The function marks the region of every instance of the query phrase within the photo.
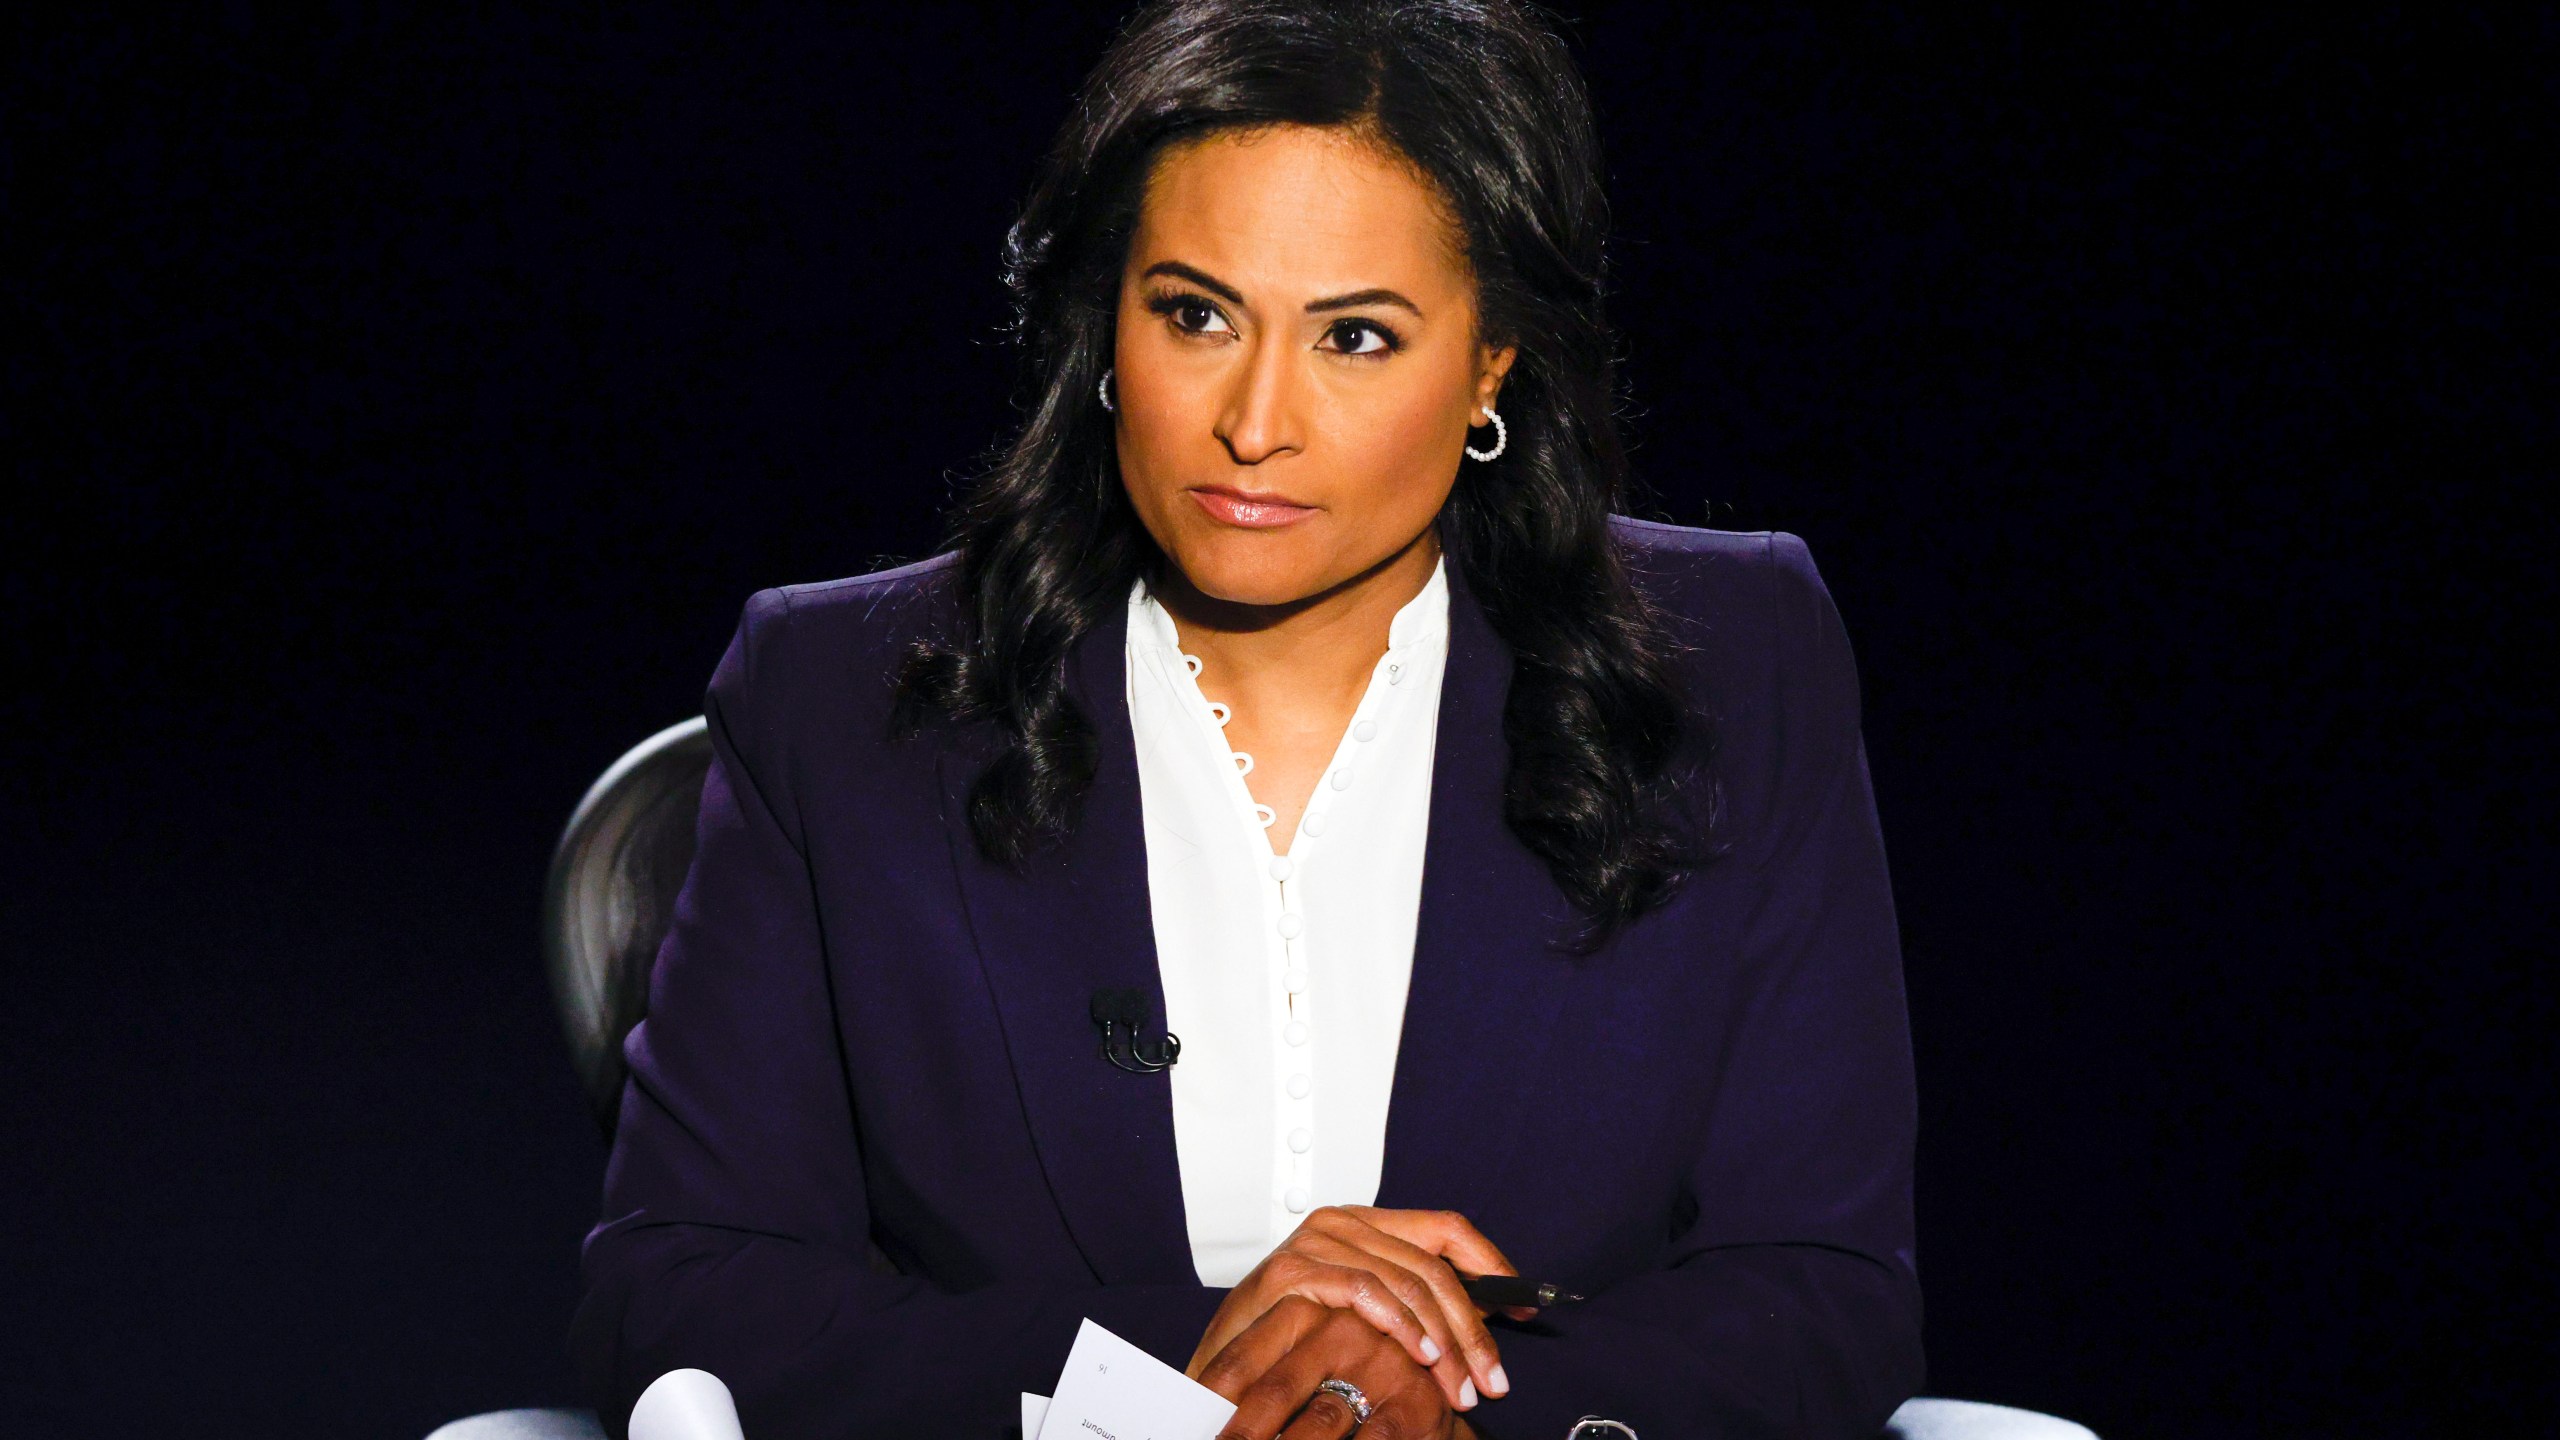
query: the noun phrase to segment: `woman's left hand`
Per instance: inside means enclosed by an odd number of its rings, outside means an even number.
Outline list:
[[[1200,1382],[1238,1405],[1217,1440],[1342,1440],[1354,1431],[1401,1440],[1474,1440],[1474,1432],[1449,1406],[1438,1382],[1399,1345],[1352,1311],[1333,1308],[1295,1295],[1282,1298],[1220,1350],[1199,1373]],[[1364,1425],[1345,1398],[1316,1387],[1329,1378],[1356,1386],[1372,1409]]]

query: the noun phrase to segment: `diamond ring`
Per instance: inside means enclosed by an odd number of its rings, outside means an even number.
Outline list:
[[[1320,1382],[1315,1388],[1319,1391],[1332,1393],[1346,1402],[1354,1412],[1356,1424],[1365,1424],[1371,1416],[1371,1405],[1364,1393],[1355,1385],[1345,1380],[1329,1378]]]

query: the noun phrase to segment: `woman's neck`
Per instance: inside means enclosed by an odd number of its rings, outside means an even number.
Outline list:
[[[1240,605],[1203,595],[1171,568],[1155,593],[1175,622],[1184,651],[1200,658],[1202,691],[1256,718],[1257,727],[1337,733],[1364,692],[1374,666],[1386,650],[1393,616],[1426,587],[1441,556],[1436,531],[1427,528],[1408,546],[1363,573],[1314,596],[1279,606]]]

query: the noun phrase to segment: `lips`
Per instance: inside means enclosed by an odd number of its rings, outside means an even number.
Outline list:
[[[1229,486],[1194,487],[1186,492],[1213,519],[1242,528],[1269,529],[1290,525],[1317,513],[1317,507],[1296,503],[1275,495],[1252,495]]]

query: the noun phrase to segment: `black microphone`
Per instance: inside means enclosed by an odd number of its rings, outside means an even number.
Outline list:
[[[1132,987],[1105,987],[1092,993],[1090,1016],[1102,1032],[1102,1055],[1114,1066],[1130,1073],[1147,1074],[1161,1071],[1178,1062],[1181,1045],[1178,1037],[1169,1031],[1159,1040],[1141,1043],[1136,1035],[1147,1014],[1146,991]]]

